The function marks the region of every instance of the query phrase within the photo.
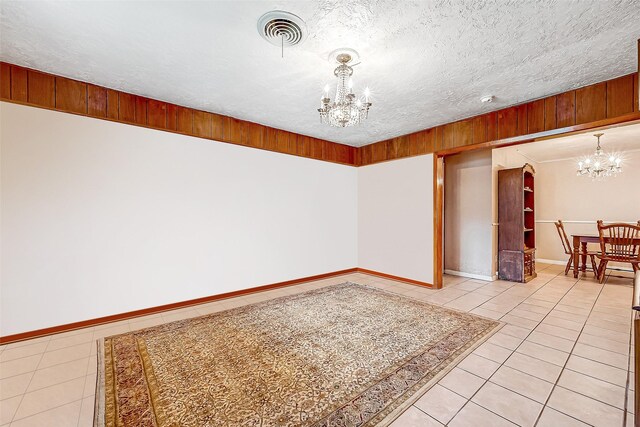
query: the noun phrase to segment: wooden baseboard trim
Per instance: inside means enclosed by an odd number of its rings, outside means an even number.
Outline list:
[[[311,276],[255,287],[195,299],[117,314],[46,328],[5,336],[0,336],[0,344],[3,345],[49,335],[57,334],[87,327],[144,316],[180,308],[188,307],[249,294],[266,291],[278,288],[291,286],[322,279],[351,273],[358,272],[429,288],[433,286],[428,283],[406,278],[361,268],[352,268]]]
[[[97,325],[123,320],[185,307],[192,306],[253,293],[261,292],[278,288],[285,287],[336,276],[357,272],[357,267],[348,269],[311,276],[235,291],[174,303],[112,315],[46,328],[10,335],[0,337],[0,344],[6,344],[74,330]]]
[[[430,288],[434,286],[429,283],[416,280],[388,274],[372,270],[361,268],[356,268],[357,272],[359,272],[372,275],[397,281],[405,282],[406,283],[420,286]]]

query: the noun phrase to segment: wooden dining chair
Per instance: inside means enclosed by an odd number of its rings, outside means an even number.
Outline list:
[[[640,269],[640,244],[638,240],[640,237],[640,220],[636,225],[632,225],[624,223],[615,223],[604,225],[602,220],[597,221],[601,249],[601,253],[597,255],[600,260],[598,268],[598,277],[601,284],[604,280],[606,269],[608,262],[613,262],[630,263],[635,273]]]
[[[567,275],[572,266],[574,258],[574,250],[570,241],[568,238],[564,228],[564,225],[561,220],[554,223],[556,227],[562,243],[565,253],[570,256],[565,269],[565,275]],[[598,268],[595,260],[596,252],[591,252],[583,253],[581,248],[579,247],[580,255],[586,255],[590,257],[591,263],[591,267],[594,273],[597,277]]]

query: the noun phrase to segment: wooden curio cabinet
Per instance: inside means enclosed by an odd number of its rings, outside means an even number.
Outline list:
[[[498,171],[498,270],[500,279],[519,282],[527,282],[536,277],[535,266],[535,225],[534,180],[535,170],[531,165],[526,164],[520,168],[506,169]]]

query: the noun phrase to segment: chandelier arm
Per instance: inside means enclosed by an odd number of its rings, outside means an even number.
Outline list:
[[[321,108],[318,109],[322,122],[335,127],[345,127],[357,125],[368,118],[368,111],[372,104],[369,100],[369,95],[368,88],[365,92],[364,102],[354,94],[352,86],[351,77],[353,74],[353,67],[361,63],[350,64],[352,57],[347,53],[341,53],[335,58],[339,64],[334,70],[334,75],[337,81],[335,95],[333,102],[328,98],[328,85],[325,89],[325,95],[321,100]]]
[[[596,181],[601,180],[607,177],[615,177],[617,174],[622,173],[621,158],[613,155],[606,155],[603,151],[601,145],[600,138],[604,133],[593,134],[597,139],[597,147],[592,161],[590,157],[583,161],[579,161],[577,173],[578,176],[589,176],[591,179]]]

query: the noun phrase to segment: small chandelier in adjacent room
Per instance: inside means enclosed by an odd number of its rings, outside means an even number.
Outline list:
[[[589,176],[594,180],[600,180],[611,176],[615,176],[622,172],[621,162],[622,161],[620,157],[614,154],[605,154],[600,144],[600,137],[604,135],[603,133],[598,133],[593,135],[597,138],[597,147],[595,152],[592,156],[588,156],[577,163],[578,165],[577,176]]]
[[[356,125],[367,118],[369,110],[371,106],[369,88],[364,89],[363,98],[357,98],[353,91],[353,82],[351,78],[353,74],[353,65],[349,65],[353,57],[348,53],[342,52],[337,55],[336,59],[339,64],[334,70],[334,74],[337,78],[337,84],[334,101],[332,102],[329,96],[330,87],[327,84],[324,89],[324,94],[321,100],[321,105],[318,111],[320,115],[321,123],[325,123],[335,127],[346,127]]]

